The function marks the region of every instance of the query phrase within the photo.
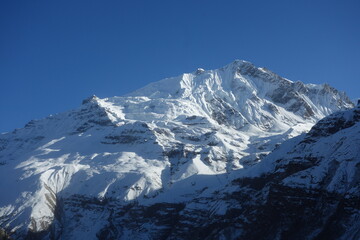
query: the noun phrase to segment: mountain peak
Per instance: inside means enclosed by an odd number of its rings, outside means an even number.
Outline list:
[[[162,209],[161,217],[175,210],[181,211],[185,205],[203,194],[211,196],[216,189],[221,189],[230,184],[231,175],[240,169],[246,171],[256,165],[282,142],[308,131],[320,119],[336,111],[352,107],[345,94],[317,85],[309,85],[298,82],[293,82],[243,60],[237,60],[223,68],[212,70],[199,69],[195,72],[169,78],[156,82],[125,96],[100,99],[94,95],[84,100],[82,105],[77,109],[33,122],[26,127],[0,136],[0,190],[7,193],[0,200],[0,228],[15,229],[14,238],[20,239],[29,234],[53,231],[55,235],[61,232],[63,239],[90,239],[106,235],[110,239],[122,239],[117,236],[110,236],[109,226],[120,223],[118,217],[128,222],[137,222],[128,219],[127,209],[144,205],[156,206],[146,214],[153,214],[156,209]],[[119,232],[127,232],[121,227],[114,230],[125,239],[130,237]],[[221,212],[223,207],[215,212]]]
[[[251,62],[244,60],[239,59],[235,59],[234,61],[227,65],[237,66],[241,67],[242,66],[254,66]]]
[[[93,95],[83,100],[82,103],[83,105],[89,103],[94,103],[98,101],[100,99],[95,95]]]
[[[205,72],[206,71],[202,68],[197,68],[197,70],[195,72],[196,75],[199,75]]]

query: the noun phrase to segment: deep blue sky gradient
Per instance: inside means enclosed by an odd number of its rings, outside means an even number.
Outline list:
[[[340,90],[347,92],[352,100],[360,96],[360,0],[296,1],[230,1],[226,0],[212,1],[178,0],[156,1],[110,1],[91,1],[5,0],[0,3],[0,132],[10,131],[24,126],[29,120],[39,118],[78,107],[83,99],[93,94],[102,97],[118,96],[128,93],[149,83],[186,72],[191,72],[198,68],[213,69],[221,67],[236,59],[243,59],[251,62],[258,66],[264,66],[280,75],[295,81],[299,80],[308,83],[328,83]]]

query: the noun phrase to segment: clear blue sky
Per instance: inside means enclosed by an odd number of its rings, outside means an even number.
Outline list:
[[[299,80],[308,83],[327,83],[347,93],[352,100],[360,96],[360,0],[292,1],[247,0],[229,1],[225,0],[213,1],[180,0],[152,1],[127,0],[119,1],[96,1],[2,0],[0,6],[0,132],[10,131],[24,126],[29,120],[41,118],[78,107],[83,99],[93,94],[102,97],[107,97],[123,95],[154,81],[192,71],[199,67],[210,69],[218,68],[236,59],[243,59],[251,62],[258,66],[264,66],[283,76],[295,81]]]

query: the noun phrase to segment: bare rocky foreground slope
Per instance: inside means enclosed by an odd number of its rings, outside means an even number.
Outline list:
[[[101,99],[94,96],[85,100],[78,109],[28,123],[24,128],[0,135],[0,189],[3,194],[0,199],[0,227],[15,239],[254,239],[358,239],[358,208],[359,152],[355,149],[359,140],[355,132],[359,132],[358,111],[344,94],[326,84],[322,85],[305,84],[285,79],[266,69],[256,67],[248,62],[238,60],[222,68],[208,71],[200,69],[194,72],[156,82],[125,96]],[[347,109],[351,110],[338,113],[319,122],[308,134],[304,134],[319,120],[332,113]],[[310,227],[308,221],[314,222]]]

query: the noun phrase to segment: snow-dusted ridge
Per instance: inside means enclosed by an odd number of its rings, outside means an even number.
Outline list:
[[[201,194],[210,194],[236,177],[237,170],[249,171],[265,156],[284,141],[307,131],[319,120],[333,112],[354,107],[347,96],[326,84],[322,85],[305,84],[288,80],[264,68],[259,68],[246,61],[237,60],[224,67],[216,70],[199,69],[191,73],[187,73],[153,83],[125,96],[101,99],[94,96],[84,100],[82,105],[77,109],[28,123],[24,128],[0,135],[0,189],[7,193],[0,198],[0,226],[20,239],[29,234],[44,232],[44,238],[50,237],[50,233],[69,239],[92,239],[103,229],[113,210],[102,210],[102,217],[97,217],[98,208],[84,210],[80,217],[75,206],[83,204],[112,201],[119,208],[135,202],[145,206],[161,203],[181,204],[192,201]],[[63,218],[79,221],[62,222]],[[59,233],[60,228],[68,231]],[[127,233],[122,235],[125,240]]]

